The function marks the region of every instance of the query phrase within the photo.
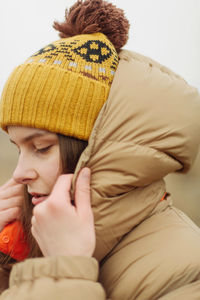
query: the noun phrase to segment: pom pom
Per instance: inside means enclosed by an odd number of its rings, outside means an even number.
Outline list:
[[[128,39],[128,32],[130,27],[129,22],[124,15],[124,11],[118,8],[114,5],[106,1],[100,0],[79,0],[68,10],[70,11],[66,10],[65,21],[61,23],[57,22],[54,22],[53,28],[59,31],[59,36],[62,38],[70,37],[75,35],[86,34],[100,32],[106,35],[109,40],[113,43],[117,52],[125,45]]]

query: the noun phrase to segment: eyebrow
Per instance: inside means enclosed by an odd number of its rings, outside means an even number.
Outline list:
[[[35,133],[30,135],[26,137],[21,140],[21,143],[26,143],[32,140],[37,137],[45,136],[46,135],[45,131],[44,133],[37,132],[39,133]],[[16,144],[11,138],[10,140],[11,142],[15,144]]]

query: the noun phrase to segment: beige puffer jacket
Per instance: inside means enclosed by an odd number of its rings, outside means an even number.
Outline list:
[[[36,300],[74,299],[101,300],[107,299],[118,300],[173,300],[200,300],[200,231],[189,218],[171,205],[171,196],[161,202],[161,199],[166,192],[163,177],[169,173],[177,171],[186,172],[194,161],[200,142],[200,97],[196,89],[191,87],[181,78],[168,69],[154,61],[141,55],[124,50],[120,54],[120,62],[113,82],[108,100],[100,112],[89,141],[89,145],[83,153],[77,166],[75,176],[82,167],[87,165],[92,171],[92,203],[95,219],[97,242],[94,258],[76,257],[53,257],[33,259],[29,259],[14,266],[11,273],[9,288],[1,294],[0,300],[21,300],[25,299]]]

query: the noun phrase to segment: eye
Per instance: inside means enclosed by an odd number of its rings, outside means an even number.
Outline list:
[[[36,148],[36,152],[39,153],[44,153],[48,152],[49,149],[50,151],[51,146],[50,144],[50,146],[42,148]]]

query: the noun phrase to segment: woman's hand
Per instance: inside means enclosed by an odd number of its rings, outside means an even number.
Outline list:
[[[84,167],[81,171],[77,179],[75,194],[75,207],[71,202],[70,191],[73,174],[61,175],[57,181],[50,196],[44,201],[36,206],[33,211],[32,224],[32,233],[38,243],[41,250],[44,256],[55,256],[59,255],[70,256],[92,256],[95,248],[95,234],[93,214],[90,203],[90,169]]]
[[[10,180],[6,182],[3,186],[0,187],[0,231],[2,231],[5,226],[9,223],[17,219],[19,219],[21,211],[22,202],[24,198],[24,187],[23,185],[18,183],[12,178]]]

